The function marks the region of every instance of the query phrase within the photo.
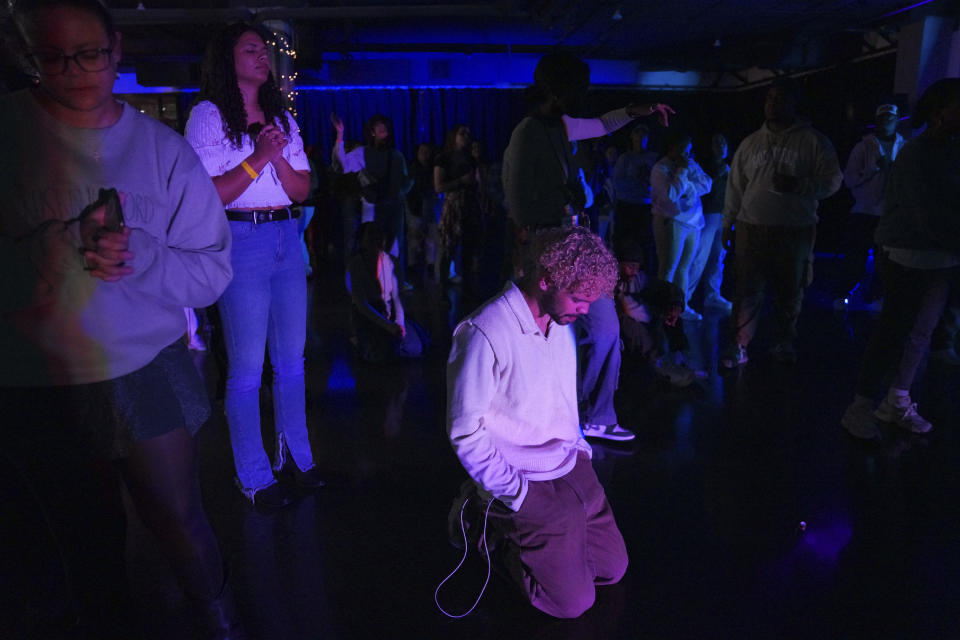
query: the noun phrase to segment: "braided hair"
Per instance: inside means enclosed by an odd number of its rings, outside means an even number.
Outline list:
[[[200,85],[197,102],[208,100],[218,107],[223,123],[224,133],[237,149],[242,145],[242,139],[247,130],[247,116],[235,71],[234,49],[240,37],[247,32],[254,32],[267,43],[273,37],[261,27],[241,22],[229,25],[216,34],[208,44],[202,67]],[[258,91],[258,103],[264,113],[266,123],[279,123],[286,134],[290,134],[290,126],[285,114],[287,106],[271,71]]]

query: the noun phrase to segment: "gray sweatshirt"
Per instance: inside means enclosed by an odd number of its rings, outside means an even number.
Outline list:
[[[0,386],[45,386],[89,383],[112,379],[141,368],[186,332],[183,307],[201,307],[214,303],[231,279],[230,236],[219,195],[192,148],[174,131],[125,104],[116,124],[102,129],[75,129],[55,120],[38,105],[28,91],[0,96],[0,120],[9,124],[0,153],[0,188],[5,204],[0,210],[0,327]],[[130,235],[133,273],[112,284],[93,277],[84,270],[77,224],[64,225],[97,197],[101,187],[113,187],[127,196],[123,208]]]
[[[825,136],[811,127],[807,122],[799,121],[783,131],[775,132],[769,129],[766,123],[757,131],[745,138],[734,155],[728,180],[724,211],[724,224],[728,226],[740,221],[758,225],[781,226],[811,226],[818,222],[817,212],[819,201],[835,193],[841,185],[843,176],[833,146]],[[777,172],[797,177],[799,182],[797,190],[791,193],[781,193],[773,186],[773,175]]]

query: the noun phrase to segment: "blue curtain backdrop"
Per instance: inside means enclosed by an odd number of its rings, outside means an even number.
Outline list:
[[[319,146],[319,155],[327,164],[335,137],[330,120],[330,112],[336,112],[346,123],[345,139],[362,141],[362,126],[371,116],[381,113],[392,118],[397,148],[410,160],[420,142],[431,142],[441,147],[447,130],[460,123],[469,125],[475,139],[481,141],[487,161],[499,160],[509,140],[510,133],[524,115],[521,90],[509,89],[380,89],[318,90],[299,90],[296,103],[304,144]]]

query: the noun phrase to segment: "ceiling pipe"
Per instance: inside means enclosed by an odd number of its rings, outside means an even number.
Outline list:
[[[490,5],[402,5],[398,6],[358,6],[289,8],[280,7],[208,9],[115,9],[111,12],[117,26],[221,23],[238,20],[259,22],[274,19],[293,21],[314,21],[348,19],[384,19],[407,18],[414,16],[425,18],[524,18],[524,13],[504,11]]]

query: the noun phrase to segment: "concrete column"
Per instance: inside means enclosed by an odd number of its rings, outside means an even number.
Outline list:
[[[927,16],[902,28],[899,33],[896,68],[894,83],[894,93],[907,95],[911,105],[915,104],[920,95],[930,84],[944,77],[958,77],[960,73],[960,34],[957,30],[957,19],[934,16]]]

